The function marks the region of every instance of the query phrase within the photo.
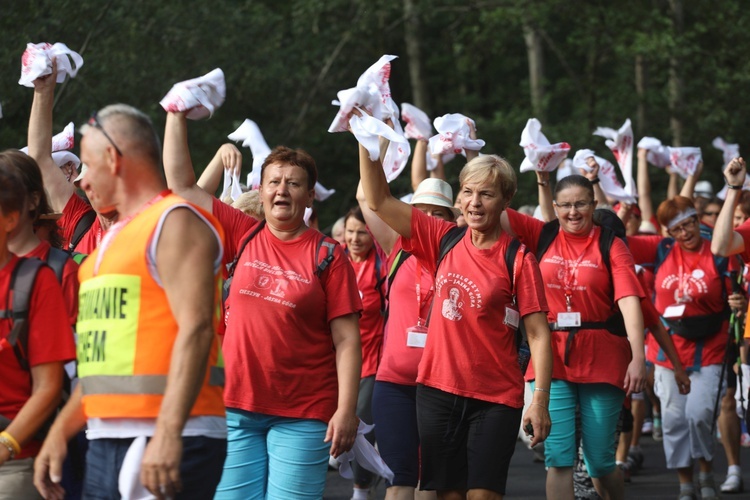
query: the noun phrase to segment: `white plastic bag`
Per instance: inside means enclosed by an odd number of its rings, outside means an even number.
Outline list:
[[[226,95],[225,78],[222,70],[218,68],[201,77],[176,83],[159,103],[168,112],[187,112],[187,118],[197,120],[210,117],[224,102]]]
[[[52,73],[52,60],[57,62],[57,72],[56,79],[57,83],[62,83],[68,74],[73,79],[83,64],[83,59],[81,55],[70,49],[63,43],[52,44],[48,43],[28,43],[22,57],[21,77],[18,84],[28,87],[34,87],[33,82],[38,78]]]
[[[604,142],[614,155],[623,177],[625,183],[624,190],[633,200],[637,196],[635,183],[632,175],[633,153],[633,136],[632,127],[630,119],[626,119],[623,125],[617,130],[606,127],[598,127],[593,134],[608,139]],[[616,174],[613,175],[614,179],[617,179]]]
[[[485,141],[478,139],[471,139],[470,134],[471,130],[467,122],[468,119],[474,126],[474,121],[461,114],[455,113],[439,117],[434,120],[434,126],[438,133],[429,139],[429,149],[432,155],[457,154],[462,153],[464,149],[479,150],[485,145]]]
[[[702,153],[700,148],[694,147],[669,147],[669,151],[671,164],[671,168],[676,172],[684,179],[691,175],[693,175],[698,165],[702,160]]]
[[[266,158],[270,154],[271,149],[266,142],[257,124],[253,121],[249,119],[245,119],[238,129],[228,135],[228,139],[237,142],[241,142],[243,147],[249,147],[253,158],[252,169],[248,175],[246,184],[249,189],[256,189],[260,185],[261,177],[261,167]]]
[[[520,167],[520,172],[537,171],[547,172],[555,170],[567,156],[570,150],[570,145],[565,142],[551,144],[544,134],[541,132],[542,126],[538,119],[532,118],[528,120],[521,136],[520,146],[524,149],[525,158]]]
[[[640,140],[637,146],[640,149],[647,149],[647,161],[653,165],[662,168],[670,166],[671,162],[669,152],[669,147],[662,145],[661,141],[655,138],[646,136]]]

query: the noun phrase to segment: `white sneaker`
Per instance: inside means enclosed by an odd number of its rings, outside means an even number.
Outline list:
[[[741,476],[734,474],[729,474],[721,485],[719,490],[723,493],[739,493],[743,492],[744,488],[743,482]]]

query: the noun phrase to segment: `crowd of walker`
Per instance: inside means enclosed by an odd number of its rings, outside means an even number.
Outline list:
[[[229,200],[214,197],[223,174],[236,177],[243,165],[241,150],[224,143],[197,181],[188,144],[188,120],[199,105],[164,106],[167,113],[163,144],[148,115],[126,104],[112,104],[97,111],[80,129],[80,157],[56,154],[53,145],[53,108],[59,61],[50,55],[46,71],[34,79],[27,149],[0,152],[0,279],[3,302],[0,353],[0,499],[49,498],[320,499],[330,466],[347,468],[351,449],[360,438],[375,444],[387,469],[386,499],[503,499],[516,441],[521,437],[546,466],[546,497],[574,499],[574,470],[584,469],[602,499],[624,499],[626,484],[645,462],[639,443],[644,430],[663,442],[667,467],[676,472],[675,495],[684,500],[744,492],[739,457],[750,382],[744,326],[750,241],[750,203],[745,162],[736,154],[722,167],[728,188],[722,201],[700,177],[702,163],[688,174],[678,195],[678,174],[672,170],[669,192],[654,212],[648,169],[650,150],[637,147],[637,201],[616,203],[603,188],[602,164],[593,154],[584,156],[584,168],[551,182],[549,169],[536,169],[537,211],[509,208],[517,189],[517,170],[503,157],[464,146],[457,196],[446,179],[444,157],[431,155],[428,133],[417,138],[411,163],[412,197],[405,203],[390,192],[385,150],[399,126],[386,116],[380,157],[356,140],[360,177],[355,206],[324,235],[305,214],[314,204],[318,173],[315,160],[303,150],[277,146],[263,159],[257,187]],[[354,460],[352,499],[370,499],[379,477]],[[359,103],[344,113],[354,135],[372,110]],[[728,471],[713,471],[717,430],[729,465]],[[468,144],[477,144],[475,122],[465,119]]]

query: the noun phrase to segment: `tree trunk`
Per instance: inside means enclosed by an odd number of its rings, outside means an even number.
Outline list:
[[[681,119],[683,84],[679,71],[680,65],[680,60],[674,52],[670,57],[669,72],[669,83],[668,87],[670,116],[670,126],[672,134],[672,144],[675,146],[682,146],[682,140],[683,124]],[[669,0],[669,3],[672,17],[674,37],[679,43],[683,29],[683,9],[682,0]]]
[[[529,25],[525,24],[523,28],[528,60],[530,89],[531,105],[534,116],[543,122],[544,120],[544,111],[543,107],[544,91],[543,85],[544,73],[544,60],[542,42],[542,38],[536,30]]]
[[[635,133],[636,137],[642,137],[647,129],[646,105],[645,100],[646,78],[646,65],[642,55],[637,55],[635,59],[635,80],[636,94],[638,99],[637,112],[637,119],[635,129]]]
[[[417,107],[427,112],[428,102],[426,86],[423,75],[422,55],[420,35],[420,22],[418,13],[415,7],[415,0],[404,0],[404,10],[405,18],[404,29],[406,50],[409,62],[409,70],[413,104]]]

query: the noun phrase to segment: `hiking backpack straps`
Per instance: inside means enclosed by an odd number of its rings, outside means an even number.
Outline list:
[[[322,274],[334,260],[334,251],[335,247],[338,243],[324,235],[321,235],[316,250],[316,262],[318,262],[321,247],[326,247],[326,256],[317,263],[315,274],[320,280]]]
[[[267,221],[263,220],[254,227],[248,235],[241,243],[232,262],[227,267],[227,277],[224,281],[223,286],[223,301],[225,302],[228,298],[230,286],[232,281],[234,272],[240,258],[250,240],[251,240],[264,228]]]
[[[386,313],[386,293],[383,292],[383,285],[388,278],[388,274],[382,273],[381,271],[383,264],[377,248],[374,248],[375,254],[375,275],[376,279],[375,288],[379,295],[380,301],[380,312],[383,317]]]
[[[54,272],[57,279],[58,283],[62,284],[64,268],[68,260],[72,258],[69,253],[51,246],[46,263]]]
[[[67,252],[72,254],[76,247],[93,224],[97,216],[96,211],[92,210],[85,213],[79,220],[75,228],[67,249]]]
[[[12,323],[11,331],[6,338],[2,340],[3,347],[12,347],[20,366],[27,371],[31,369],[28,360],[28,334],[29,326],[28,321],[30,300],[39,270],[45,263],[35,258],[21,258],[11,274],[10,287],[12,294],[11,309],[7,308],[10,297],[8,297],[5,310],[0,311],[0,317],[4,319],[11,319]]]

